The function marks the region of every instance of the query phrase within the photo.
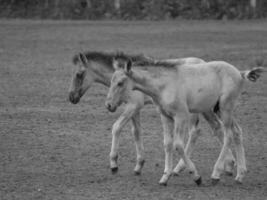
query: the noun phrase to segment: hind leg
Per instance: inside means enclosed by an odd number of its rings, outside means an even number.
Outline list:
[[[233,117],[234,100],[232,99],[225,99],[229,101],[225,101],[222,103],[221,110],[221,118],[225,127],[225,131],[224,144],[222,150],[214,168],[214,172],[212,176],[216,178],[216,177],[220,175],[220,171],[221,163],[226,154],[225,148],[229,147],[230,143],[230,137],[233,136],[234,140],[234,145],[236,153],[237,167],[237,174],[236,181],[238,182],[242,182],[242,180],[246,171],[245,157],[242,139],[242,132],[240,128],[236,122]]]
[[[212,111],[204,113],[203,114],[203,115],[206,120],[209,124],[213,131],[215,136],[219,139],[217,140],[222,144],[223,144],[224,138],[224,130],[223,125],[221,121],[217,115]],[[234,166],[235,162],[235,159],[232,152],[230,148],[229,147],[226,151],[226,154],[224,162],[224,170],[228,175],[232,175],[233,173]]]
[[[224,129],[224,134],[223,145],[219,156],[215,164],[212,175],[211,177],[214,183],[218,182],[218,181],[220,178],[220,176],[224,170],[224,161],[226,160],[227,154],[229,151],[231,140],[231,129],[229,125],[230,125],[231,118],[229,113],[227,112],[222,112],[222,114],[224,121],[223,125],[221,125],[222,129]]]
[[[230,147],[229,146],[227,153],[226,152],[226,157],[224,161],[224,171],[226,175],[231,176],[232,176],[234,172],[234,168],[235,166],[236,160],[234,156]],[[224,134],[221,130],[223,129],[221,129],[220,128],[215,131],[214,132],[215,135],[220,143],[223,144],[224,138]],[[233,137],[230,137],[230,143],[232,138]]]
[[[231,159],[233,164],[233,156],[231,150],[230,151],[231,133],[228,124],[225,124],[228,126],[224,126],[223,122],[219,119],[217,115],[212,111],[204,113],[203,114],[204,118],[205,118],[213,130],[215,135],[217,135],[217,136],[223,144],[219,157],[214,167],[214,168],[211,178],[212,176],[213,183],[217,183],[219,180],[221,175],[225,169],[225,162],[227,159]]]
[[[233,119],[232,124],[233,140],[235,145],[235,149],[237,157],[237,174],[235,180],[239,183],[241,183],[245,174],[246,174],[247,170],[246,165],[245,154],[243,144],[243,139],[242,134],[243,136],[242,130],[238,124],[235,119]]]
[[[234,145],[236,153],[237,166],[238,172],[237,181],[242,181],[243,176],[243,172],[245,173],[246,169],[245,168],[245,158],[242,140],[242,135],[240,130],[239,132],[239,127],[235,121],[233,117],[233,112],[235,103],[240,93],[240,87],[237,85],[233,85],[233,83],[229,82],[227,88],[225,85],[225,92],[221,97],[219,101],[219,110],[220,118],[222,121],[225,128],[224,133],[224,139],[223,148],[222,148],[218,159],[214,167],[213,173],[212,174],[212,178],[217,179],[219,179],[221,171],[223,164],[223,162],[226,158],[227,153],[227,149],[230,148],[231,138],[233,135],[234,137]]]

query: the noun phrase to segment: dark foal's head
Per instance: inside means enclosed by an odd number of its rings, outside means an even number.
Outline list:
[[[119,61],[115,64],[117,68],[121,67],[126,61],[130,59],[137,65],[142,66],[155,61],[153,59],[142,54],[140,55],[128,55],[121,52],[112,53],[98,52],[93,51],[91,52],[80,53],[74,56],[73,61],[75,68],[71,84],[69,91],[69,98],[70,102],[74,104],[79,103],[80,99],[92,84],[93,82],[97,82],[109,86],[110,84],[110,77],[108,74],[114,73],[114,66],[113,61],[115,60]]]
[[[73,73],[71,84],[69,90],[69,101],[74,104],[77,104],[80,100],[80,99],[91,85],[92,84],[94,80],[93,76],[89,73],[88,72],[88,65],[89,65],[88,61],[86,57],[83,53],[80,53],[73,58],[73,62],[75,66],[74,75]]]

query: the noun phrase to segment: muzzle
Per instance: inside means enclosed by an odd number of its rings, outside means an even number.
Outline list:
[[[70,92],[69,95],[69,100],[72,104],[76,104],[80,101],[80,97],[78,93],[72,92]]]
[[[117,108],[117,107],[113,105],[108,101],[105,102],[105,107],[111,112],[115,112]]]

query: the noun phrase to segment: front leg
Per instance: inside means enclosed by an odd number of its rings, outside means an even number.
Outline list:
[[[186,166],[193,175],[194,179],[194,180],[198,186],[199,185],[201,184],[201,176],[199,175],[197,170],[194,164],[187,154],[186,153],[184,149],[184,135],[186,130],[188,126],[188,121],[186,118],[186,113],[182,112],[184,113],[178,113],[180,114],[175,117],[174,126],[174,146],[183,160]]]
[[[185,154],[187,154],[189,158],[190,158],[196,144],[196,142],[199,136],[200,136],[201,130],[202,129],[198,128],[199,120],[199,115],[195,114],[193,115],[191,115],[190,120],[189,131],[189,135],[187,143],[185,149]],[[176,166],[173,171],[174,175],[177,175],[186,168],[186,166],[183,159],[180,159],[177,165]]]
[[[164,143],[165,159],[165,166],[164,173],[162,177],[159,182],[160,186],[161,185],[167,186],[167,182],[172,173],[173,163],[173,121],[167,117],[163,115],[161,115],[161,117],[163,128]]]
[[[125,109],[124,111],[113,125],[112,130],[112,143],[110,155],[110,166],[112,173],[116,173],[118,170],[118,166],[117,162],[118,158],[119,140],[119,137],[121,133],[122,129],[127,123],[134,115],[136,113],[137,107],[133,105],[126,105]]]
[[[196,144],[196,142],[201,133],[201,129],[197,128],[194,127],[194,128],[190,130],[188,140],[185,149],[185,154],[190,158],[194,150],[194,148]],[[180,159],[177,165],[176,166],[173,171],[174,175],[177,175],[186,168],[186,166],[183,159]]]

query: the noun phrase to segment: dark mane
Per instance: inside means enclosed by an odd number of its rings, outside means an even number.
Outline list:
[[[176,65],[180,63],[174,62],[176,63],[162,60],[157,60],[150,57],[144,56],[145,55],[134,56],[136,57],[130,56],[121,52],[120,53],[116,53],[118,54],[113,58],[119,61],[119,63],[126,62],[128,62],[130,59],[133,63],[133,66],[137,66],[154,67],[158,67],[171,68],[175,68]],[[123,64],[122,66],[124,66]]]
[[[86,51],[88,52],[84,52],[82,53],[86,56],[87,60],[97,62],[99,62],[106,65],[107,66],[108,66],[112,67],[113,57],[116,55],[113,53],[100,52],[94,51]],[[75,55],[74,55],[73,59],[73,63],[76,64],[79,60],[79,55],[77,54]]]
[[[83,52],[83,53],[89,61],[99,62],[111,68],[113,68],[113,59],[118,59],[125,60],[130,59],[134,64],[135,65],[141,65],[139,66],[147,65],[147,63],[152,62],[153,62],[153,59],[142,54],[135,54],[131,55],[120,51],[114,52],[104,52],[90,51],[86,51],[88,52]],[[74,64],[77,64],[79,60],[79,56],[77,53],[75,56],[74,54],[73,60],[72,60]]]
[[[158,60],[160,61],[155,61],[155,63],[151,66],[161,66],[167,68],[172,68],[177,67],[175,66],[182,64],[177,62],[173,63],[175,62],[170,62],[162,60],[163,61]]]

